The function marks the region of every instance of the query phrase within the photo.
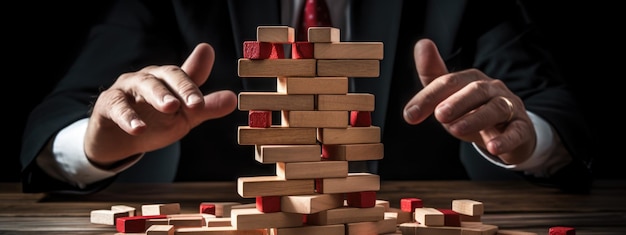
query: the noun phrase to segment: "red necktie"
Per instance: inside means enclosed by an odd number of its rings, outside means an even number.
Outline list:
[[[330,16],[329,10],[325,0],[305,0],[305,2],[301,16],[300,24],[298,30],[297,41],[308,41],[308,27],[328,27],[332,26]]]

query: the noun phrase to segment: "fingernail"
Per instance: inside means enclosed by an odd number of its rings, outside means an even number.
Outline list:
[[[144,125],[143,121],[137,119],[133,119],[133,121],[132,119],[130,123],[131,127],[131,128],[135,129],[136,128]]]
[[[435,114],[438,116],[440,116],[447,117],[451,115],[451,109],[449,105],[444,103],[440,107],[435,110]]]
[[[417,117],[419,116],[420,111],[418,106],[414,105],[404,110],[404,117],[409,121],[417,121]]]
[[[170,95],[166,95],[163,97],[163,101],[161,101],[165,104],[167,104],[175,101],[177,99],[174,96]]]
[[[192,105],[196,104],[201,103],[202,99],[201,97],[195,94],[192,94],[188,96],[187,101],[187,105]]]

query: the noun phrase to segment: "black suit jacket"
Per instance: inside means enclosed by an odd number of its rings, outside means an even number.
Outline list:
[[[372,116],[374,125],[381,126],[385,155],[374,170],[384,179],[463,179],[522,178],[571,190],[584,191],[592,185],[589,167],[591,156],[586,143],[590,135],[569,91],[564,87],[552,59],[540,43],[541,39],[521,2],[500,0],[488,1],[438,0],[430,1],[389,1],[363,0],[348,2],[351,38],[341,37],[345,41],[379,41],[384,43],[384,53],[379,78],[355,79],[354,92],[373,93],[376,98],[376,109]],[[275,91],[275,79],[237,78],[237,59],[243,56],[242,45],[244,41],[256,39],[256,27],[260,25],[281,25],[280,0],[158,1],[136,1],[124,0],[116,3],[103,23],[94,27],[82,53],[54,90],[31,114],[23,136],[22,161],[24,192],[75,190],[72,186],[50,179],[33,161],[49,139],[65,126],[88,115],[89,108],[101,89],[109,87],[121,73],[139,70],[148,65],[181,64],[197,43],[208,42],[215,48],[216,61],[209,79],[201,88],[205,92],[226,89],[236,91]],[[413,46],[420,37],[434,39],[451,72],[476,67],[492,77],[503,80],[511,90],[524,99],[526,108],[549,121],[575,160],[550,179],[537,179],[501,169],[488,164],[473,164],[485,161],[469,146],[453,138],[432,118],[417,126],[406,125],[401,116],[403,106],[421,87],[413,61]],[[209,121],[191,131],[180,143],[181,156],[176,177],[178,181],[231,180],[248,175],[273,174],[273,167],[255,162],[253,147],[237,145],[237,126],[247,125],[247,113],[237,110],[226,117]],[[109,179],[79,191],[88,192],[102,188],[115,179]],[[477,172],[490,172],[488,178]]]

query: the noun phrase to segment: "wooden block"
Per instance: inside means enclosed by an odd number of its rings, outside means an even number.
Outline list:
[[[502,229],[498,229],[498,230],[496,233],[496,235],[538,235],[538,233],[532,232],[523,231],[519,230]]]
[[[238,177],[238,191],[239,195],[245,198],[254,198],[258,196],[274,196],[297,195],[306,195],[315,193],[315,180],[309,179],[285,180],[277,176],[253,176],[249,177]]]
[[[375,201],[376,205],[381,205],[385,207],[385,211],[389,211],[390,207],[390,202],[386,200],[378,199]]]
[[[374,111],[375,107],[375,97],[373,94],[361,93],[349,93],[344,95],[319,95],[317,98],[317,110],[333,110],[356,111]]]
[[[232,207],[234,206],[241,205],[241,203],[239,202],[202,202],[202,204],[206,203],[215,205],[215,216],[219,218],[226,217],[226,218],[230,217],[230,212]]]
[[[337,128],[321,128],[317,129],[317,139],[323,144],[327,144],[331,145],[336,144],[356,144],[377,143],[381,143],[380,131],[380,127],[376,126],[372,126],[368,127],[359,127]]]
[[[344,128],[348,127],[348,120],[349,112],[345,111],[294,111],[282,110],[281,113],[281,125],[284,127],[304,127],[327,128]]]
[[[273,43],[254,41],[244,41],[243,46],[243,58],[252,59],[284,59],[285,57],[284,49],[283,44]]]
[[[358,77],[378,77],[380,73],[380,60],[325,60],[317,59],[317,76],[335,76]],[[299,72],[305,71],[309,71],[302,68]],[[269,61],[277,61],[275,60],[266,60]],[[307,75],[300,75],[303,76],[309,76]],[[240,67],[241,69],[241,62]]]
[[[356,111],[350,111],[350,123],[349,121],[350,126],[355,127],[363,127],[372,126],[371,113],[370,111],[358,111],[354,110]]]
[[[141,206],[142,214],[143,216],[158,215],[164,215],[179,214],[180,212],[180,203],[165,203],[163,204],[151,204],[143,205]]]
[[[379,234],[378,229],[376,225],[376,222],[358,222],[354,223],[348,223],[345,225],[346,231],[346,235],[368,235],[366,234],[374,235]]]
[[[310,42],[293,42],[291,46],[292,51],[291,55],[292,59],[313,59],[314,57],[314,44]]]
[[[177,228],[174,234],[181,235],[268,235],[270,234],[268,229],[261,229],[241,230],[233,227],[229,225],[230,226],[208,227],[200,227],[192,228],[194,227],[184,228]]]
[[[168,224],[173,226],[177,228],[184,227],[201,227],[207,224],[203,216],[199,214],[184,214],[186,215],[182,215],[168,216]]]
[[[461,225],[460,214],[451,209],[438,208],[437,210],[438,210],[443,213],[444,217],[444,226],[451,226],[460,227]]]
[[[575,228],[571,227],[560,226],[556,226],[554,227],[550,227],[549,230],[549,235],[575,235]]]
[[[269,128],[255,128],[247,126],[238,126],[238,145],[269,145],[284,144],[288,145],[309,144],[317,144],[316,133],[317,128],[299,128],[287,127],[273,126]]]
[[[271,127],[272,123],[272,111],[264,110],[251,110],[249,111],[248,120],[248,126],[252,127],[263,128],[267,128]]]
[[[417,198],[401,198],[400,203],[400,209],[403,211],[412,213],[414,212],[416,208],[422,208],[423,206],[423,202],[421,199]]]
[[[342,178],[331,178],[315,179],[315,188],[317,193],[331,194],[334,193],[344,193],[366,191],[376,191],[380,190],[380,177],[377,175],[369,173],[349,173],[348,177]]]
[[[331,209],[312,214],[306,215],[307,224],[314,225],[344,224],[350,223],[374,221],[384,220],[384,206],[376,206],[374,207],[367,208],[345,207]]]
[[[117,231],[121,233],[145,233],[146,229],[146,220],[151,219],[159,219],[157,218],[167,219],[167,215],[153,215],[151,216],[140,216],[124,217],[116,218],[115,226]]]
[[[148,227],[146,231],[146,235],[174,235],[175,229],[173,225],[153,225],[149,227]]]
[[[485,224],[481,222],[465,222],[460,225],[462,231],[462,235],[496,235],[499,229],[496,225]]]
[[[280,162],[276,163],[276,175],[282,178],[287,180],[296,179],[310,179],[323,178],[348,177],[348,161],[318,161],[316,162]]]
[[[287,94],[347,94],[349,90],[348,85],[348,77],[278,77],[277,84],[277,92]]]
[[[384,145],[381,143],[372,143],[368,144],[323,144],[321,148],[322,148],[322,158],[329,160],[342,161],[355,161],[374,160],[378,160],[383,158],[384,154]]]
[[[321,146],[318,144],[309,144],[305,145],[257,145],[255,149],[255,158],[258,162],[266,164],[272,163],[283,162],[313,162],[321,160]]]
[[[122,217],[126,217],[133,216],[127,211],[122,211],[104,210],[100,209],[102,210],[92,210],[90,213],[90,222],[94,224],[115,225],[116,219]]]
[[[473,216],[479,215],[483,215],[484,211],[484,207],[482,202],[477,201],[468,199],[457,199],[452,201],[452,210],[453,210],[461,214]]]
[[[411,222],[407,223],[401,223],[398,227],[401,231],[403,235],[462,235],[464,234],[461,227],[437,226],[428,226],[421,224],[417,222]]]
[[[321,43],[340,42],[340,30],[339,28],[327,27],[309,27],[308,30],[308,41],[310,42],[317,43]]]
[[[377,232],[377,234],[382,234],[395,233],[397,230],[397,223],[398,225],[396,218],[392,218],[386,217],[382,220],[380,220],[376,222]]]
[[[345,235],[345,228],[343,224],[337,224],[335,225],[306,225],[298,227],[286,228],[276,228],[274,235]]]
[[[229,217],[213,218],[205,218],[206,224],[205,226],[210,227],[214,227],[231,226],[231,219],[229,214]]]
[[[413,213],[402,211],[398,208],[390,208],[389,211],[385,212],[385,218],[395,218],[398,224],[412,222],[414,222]]]
[[[233,205],[231,208],[231,210],[236,209],[243,209],[256,208],[256,203],[245,203],[247,204]]]
[[[199,207],[199,213],[202,213],[207,214],[216,215],[216,205],[212,203],[202,202]]]
[[[352,192],[346,193],[346,198],[347,206],[352,207],[365,208],[374,207],[376,204],[376,191],[364,191],[360,192]]]
[[[148,228],[149,228],[154,225],[169,225],[169,218],[153,218],[151,219],[146,219],[145,222],[145,227]]]
[[[415,208],[413,214],[414,212],[414,215],[415,221],[423,225],[428,226],[444,226],[444,217],[443,213],[438,210],[434,208],[431,208],[424,207],[420,208]]]
[[[111,205],[111,210],[115,212],[129,212],[129,216],[135,216],[136,214],[136,208],[134,207],[129,206],[125,205],[113,205],[112,207]]]
[[[382,42],[336,42],[334,43],[316,43],[314,47],[314,58],[319,59],[336,59],[357,60],[361,59],[374,60],[383,60],[383,51],[384,47]]]
[[[290,43],[294,42],[295,36],[295,29],[291,27],[287,26],[257,26],[257,41],[263,42],[282,43]]]
[[[256,209],[260,211],[261,212],[267,213],[276,212],[280,212],[281,210],[281,197],[279,196],[257,196],[256,199]]]
[[[311,77],[316,76],[316,59],[279,59],[257,60],[253,60],[245,58],[240,58],[238,61],[238,77],[268,77],[291,76],[309,76]],[[325,63],[326,73],[334,73],[338,74],[345,73],[349,73],[349,71],[345,71],[338,68],[336,64],[342,64],[351,65],[351,67],[356,69],[360,66],[354,65],[354,62],[332,63]],[[353,71],[352,73],[360,75],[371,75],[378,66],[375,68],[369,68],[368,70],[360,72]],[[322,76],[350,76],[348,75],[319,75]],[[369,64],[374,65],[371,62]]]
[[[468,215],[466,215],[459,213],[459,215],[461,222],[481,222],[482,220],[481,215],[472,216]]]
[[[297,213],[281,212],[264,213],[257,210],[253,208],[248,208],[246,209],[233,209],[231,212],[231,224],[234,228],[244,230],[270,228],[293,227],[301,226],[303,224],[302,219],[302,215]]]
[[[281,201],[281,211],[288,212],[304,214],[310,214],[317,213],[324,210],[332,209],[342,207],[344,203],[344,194],[315,194],[313,195],[292,195],[282,196]]]
[[[273,92],[240,92],[238,95],[238,109],[243,111],[250,110],[273,110],[277,111],[284,110],[315,110],[315,96],[311,94],[305,95],[306,94],[292,95]]]

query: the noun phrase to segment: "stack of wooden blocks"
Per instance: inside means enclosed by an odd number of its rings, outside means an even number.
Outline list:
[[[349,161],[379,160],[383,158],[380,128],[372,125],[371,114],[375,105],[375,95],[364,93],[349,93],[349,78],[374,78],[379,76],[380,61],[383,57],[383,44],[379,42],[340,42],[340,29],[329,27],[310,27],[307,42],[294,42],[294,28],[283,26],[258,26],[257,31],[257,41],[244,41],[244,56],[239,61],[239,76],[243,78],[277,78],[276,92],[240,92],[238,110],[249,112],[249,126],[240,126],[238,130],[238,144],[243,145],[254,145],[256,149],[255,158],[262,164],[276,164],[276,175],[244,177],[238,178],[238,194],[244,198],[256,198],[256,208],[231,210],[232,226],[239,229],[271,228],[279,234],[384,234],[397,232],[396,220],[392,218],[385,219],[385,206],[377,204],[376,193],[380,188],[380,179],[378,175],[364,172],[349,172]],[[272,124],[272,112],[281,112],[280,124]],[[285,58],[285,48],[291,48],[291,58]]]

